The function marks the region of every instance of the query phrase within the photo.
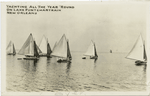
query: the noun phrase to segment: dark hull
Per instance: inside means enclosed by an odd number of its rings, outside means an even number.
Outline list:
[[[139,60],[135,61],[135,64],[138,65],[144,65],[148,62],[146,61],[142,61]]]
[[[6,55],[15,55],[15,53],[9,53]]]
[[[82,57],[82,59],[86,59],[86,57]]]
[[[41,57],[45,57],[52,58],[51,56],[47,55],[38,55]]]
[[[96,56],[92,56],[94,57],[90,57],[90,59],[97,59],[99,57]]]
[[[62,63],[65,62],[63,63],[70,62],[71,62],[71,59],[67,59],[63,60],[62,59],[58,59],[57,61],[58,63]]]
[[[36,57],[25,57],[22,59],[27,60],[38,60],[40,58]]]

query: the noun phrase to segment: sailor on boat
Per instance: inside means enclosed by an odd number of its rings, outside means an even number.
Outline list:
[[[82,58],[82,59],[86,59],[86,56],[90,56],[90,59],[97,59],[98,57],[96,50],[96,48],[95,44],[91,39],[91,43],[86,52]]]

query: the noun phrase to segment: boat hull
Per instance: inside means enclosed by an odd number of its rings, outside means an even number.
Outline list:
[[[135,64],[139,64],[137,65],[141,64],[142,65],[147,63],[147,61],[142,61],[139,60],[135,61]]]
[[[41,57],[45,57],[52,58],[50,55],[38,55]]]
[[[59,58],[57,60],[58,63],[65,62],[71,62],[71,61],[70,57],[69,59],[65,59]]]
[[[15,55],[15,53],[9,53],[6,55]]]
[[[38,60],[40,58],[36,57],[25,57],[22,59],[27,60]]]
[[[82,57],[82,59],[86,59],[86,57]]]
[[[99,57],[95,56],[90,56],[90,59],[97,59]]]

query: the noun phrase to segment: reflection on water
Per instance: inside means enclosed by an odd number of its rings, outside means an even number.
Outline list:
[[[71,62],[67,62],[67,67],[66,65],[67,69],[66,67],[66,72],[68,75],[71,67]]]
[[[19,55],[13,56],[9,55],[8,57],[7,55],[7,63],[6,67],[7,69],[7,91],[18,91],[27,92],[38,91],[36,92],[44,91],[48,91],[52,92],[59,91],[145,91],[146,89],[145,85],[146,79],[146,65],[144,65],[138,66],[134,64],[134,60],[125,59],[124,56],[127,54],[118,54],[113,53],[111,54],[105,53],[101,53],[97,54],[99,55],[98,59],[82,59],[82,53],[74,52],[72,54],[73,60],[72,58],[72,63],[62,62],[64,63],[58,63],[56,62],[56,58],[50,58],[42,57],[41,56],[39,60],[16,60]]]

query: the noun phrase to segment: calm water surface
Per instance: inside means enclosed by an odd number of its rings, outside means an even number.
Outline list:
[[[7,72],[7,77],[6,75],[7,83],[7,91],[13,91],[32,92],[47,91],[51,92],[62,91],[145,91],[146,89],[145,85],[146,79],[146,66],[142,65],[143,66],[136,66],[134,62],[136,62],[133,60],[125,59],[126,54],[122,53],[98,53],[98,58],[96,61],[91,59],[82,59],[82,53],[78,52],[72,52],[72,63],[58,63],[56,62],[56,58],[52,58],[48,59],[45,57],[40,57],[39,61],[27,60],[17,60],[17,57],[21,57],[19,55],[11,56],[7,56],[7,66],[6,64]]]

